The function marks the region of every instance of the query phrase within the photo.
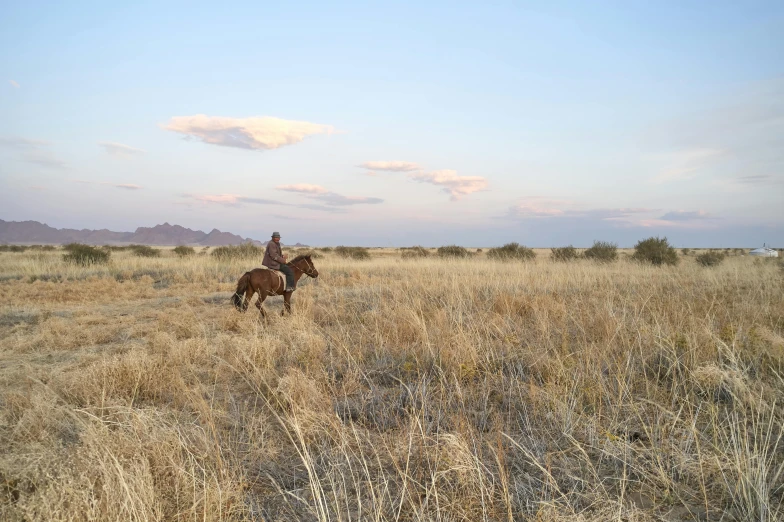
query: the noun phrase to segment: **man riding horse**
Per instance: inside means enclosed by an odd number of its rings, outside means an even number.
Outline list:
[[[267,243],[266,249],[262,264],[266,267],[271,269],[278,270],[284,273],[286,277],[286,292],[293,292],[296,288],[296,283],[293,270],[287,263],[287,257],[282,253],[282,249],[280,243],[280,233],[276,231],[272,235],[272,240]]]

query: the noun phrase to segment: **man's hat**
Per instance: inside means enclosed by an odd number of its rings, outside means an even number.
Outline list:
[[[273,232],[272,237],[273,238],[277,237],[279,238],[281,237],[280,233],[276,231],[277,232]]]

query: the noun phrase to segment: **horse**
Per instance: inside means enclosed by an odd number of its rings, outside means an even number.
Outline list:
[[[284,308],[280,314],[284,316],[286,312],[291,313],[291,306],[290,301],[292,292],[284,292],[284,285],[277,273],[271,270],[262,268],[257,268],[243,274],[238,281],[236,290],[232,298],[233,305],[241,312],[245,312],[249,306],[253,294],[258,292],[259,296],[255,304],[263,318],[266,318],[266,313],[262,305],[267,296],[284,295]],[[304,274],[315,279],[319,274],[312,261],[310,255],[299,255],[287,264],[294,270],[295,285]]]

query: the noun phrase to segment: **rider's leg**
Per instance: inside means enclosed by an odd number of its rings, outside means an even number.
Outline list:
[[[294,273],[291,267],[287,265],[281,264],[280,269],[286,276],[286,281],[287,291],[293,291],[296,287],[294,279]]]

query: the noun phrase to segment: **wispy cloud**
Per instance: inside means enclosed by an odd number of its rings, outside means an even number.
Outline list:
[[[678,211],[671,211],[666,213],[659,218],[660,220],[674,222],[701,220],[705,220],[716,219],[707,212],[701,210],[693,211],[684,211],[680,210]]]
[[[14,87],[18,89],[20,87],[19,83],[13,80],[9,80],[9,84]]]
[[[125,158],[145,154],[144,150],[118,143],[110,142],[99,142],[98,145],[104,148],[107,153],[113,156],[121,157]]]
[[[701,170],[707,167],[725,152],[714,148],[695,148],[680,151],[658,156],[659,160],[665,163],[665,167],[661,169],[657,175],[651,180],[655,183],[662,183],[691,178],[695,176]]]
[[[773,180],[772,176],[768,175],[750,175],[746,176],[739,176],[734,180],[738,183],[745,184],[760,184],[767,183]]]
[[[510,207],[506,217],[517,219],[571,218],[576,219],[589,219],[605,221],[622,221],[641,214],[649,214],[656,211],[655,209],[641,208],[579,208],[571,201],[534,197],[523,199],[517,204]]]
[[[357,166],[360,168],[367,169],[369,175],[375,175],[375,171],[398,172],[408,172],[421,171],[422,167],[416,163],[404,161],[367,161]]]
[[[315,197],[325,203],[325,204],[335,206],[342,206],[362,204],[378,204],[383,203],[383,199],[374,197],[354,196],[346,196],[336,193],[330,192],[325,194],[321,194]]]
[[[442,191],[450,194],[451,200],[455,201],[466,195],[474,193],[486,189],[488,185],[487,181],[484,177],[476,176],[458,176],[455,170],[440,170],[431,172],[415,174],[410,175],[411,179],[424,183],[428,183],[442,187]]]
[[[181,197],[198,202],[204,205],[215,204],[231,207],[239,207],[245,204],[276,206],[307,209],[331,213],[339,213],[346,212],[342,209],[318,204],[291,204],[275,200],[250,197],[233,194],[199,195],[195,194],[183,194]]]
[[[325,188],[319,185],[307,184],[302,183],[300,184],[281,185],[274,187],[278,190],[301,193],[308,194],[324,194],[330,192]]]
[[[19,158],[27,162],[48,168],[61,169],[65,168],[66,164],[55,156],[51,150],[51,143],[40,140],[36,140],[11,136],[13,137],[0,137],[0,147],[16,152]]]
[[[383,199],[373,197],[355,196],[346,196],[330,191],[324,187],[318,185],[304,184],[295,184],[291,185],[285,185],[277,186],[276,189],[284,191],[300,193],[306,196],[310,199],[318,200],[329,206],[345,206],[361,204],[378,204],[383,202]]]
[[[102,182],[82,180],[70,180],[75,183],[88,184],[111,186],[117,188],[128,190],[138,190],[144,187],[134,184],[117,184],[109,182]]]
[[[336,132],[332,126],[301,121],[286,120],[273,117],[260,117],[238,118],[205,116],[201,115],[172,117],[168,124],[162,126],[164,129],[199,139],[205,143],[252,150],[270,150],[298,143],[310,136]]]

